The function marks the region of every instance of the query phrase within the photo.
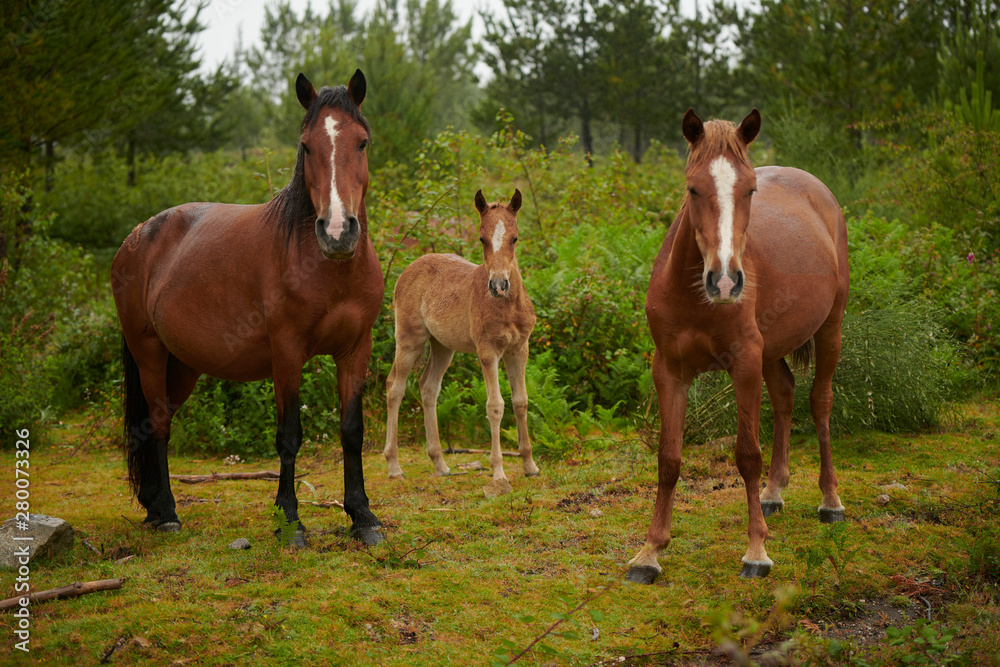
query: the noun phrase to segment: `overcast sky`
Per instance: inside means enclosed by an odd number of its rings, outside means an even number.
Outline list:
[[[276,0],[211,0],[202,13],[201,20],[207,27],[198,38],[203,69],[214,70],[216,66],[233,55],[240,33],[244,45],[259,44],[266,4],[275,4]],[[452,6],[462,21],[473,19],[473,37],[478,38],[482,35],[483,26],[478,14],[484,9],[497,10],[503,7],[503,0],[452,0]],[[291,5],[300,15],[309,3],[317,10],[325,12],[330,0],[291,0]],[[681,0],[682,12],[693,17],[696,0]],[[368,12],[375,4],[376,0],[358,0],[359,12]],[[701,0],[705,5],[707,0]]]

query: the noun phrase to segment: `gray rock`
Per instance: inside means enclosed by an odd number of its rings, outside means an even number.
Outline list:
[[[26,554],[29,561],[53,557],[72,548],[74,541],[74,530],[69,523],[61,519],[41,514],[31,513],[26,523],[16,517],[8,519],[0,528],[0,567],[16,569],[23,564],[21,560]]]
[[[251,548],[250,542],[245,538],[239,538],[234,541],[228,545],[228,548],[235,550],[247,550]]]

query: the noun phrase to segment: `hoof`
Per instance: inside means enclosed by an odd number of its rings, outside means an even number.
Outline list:
[[[743,561],[742,568],[740,574],[740,578],[763,578],[769,575],[772,563],[764,561]]]
[[[181,528],[181,523],[178,521],[164,521],[166,522],[156,523],[153,524],[158,531],[163,532],[180,532]]]
[[[403,479],[405,475],[401,472],[399,473],[391,473],[388,475],[389,479]]]
[[[281,531],[279,530],[274,531],[274,535],[279,542],[283,546],[289,545],[297,548],[302,549],[307,547],[306,533],[305,529],[299,529],[294,532],[286,541],[282,539]]]
[[[369,547],[378,545],[384,541],[384,536],[380,533],[380,526],[376,528],[351,528],[351,537],[364,545]]]
[[[500,478],[492,481],[482,488],[486,498],[494,498],[512,492],[512,487],[506,478]]]
[[[539,471],[529,473],[525,473],[525,477],[530,478],[539,477],[541,476],[541,472]]]
[[[835,523],[845,521],[845,512],[844,508],[835,509],[821,508],[819,510],[819,518],[822,523]]]
[[[624,581],[640,584],[649,585],[654,583],[661,571],[654,567],[646,565],[637,565],[629,568]]]
[[[766,518],[782,510],[784,503],[780,501],[767,501],[761,500],[761,506],[764,518]]]
[[[451,475],[450,470],[451,469],[447,469],[443,471],[435,471],[435,476],[443,477]]]

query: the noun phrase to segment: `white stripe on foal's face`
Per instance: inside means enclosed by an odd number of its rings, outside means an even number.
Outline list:
[[[325,232],[334,240],[339,240],[342,234],[347,231],[343,211],[343,206],[337,190],[335,156],[337,129],[336,131],[337,122],[333,117],[328,115],[325,120],[325,127],[331,142],[330,160],[331,172],[329,216]],[[324,215],[321,210],[320,215]]]
[[[721,263],[720,273],[725,276],[729,269],[729,263],[733,256],[735,186],[737,177],[735,169],[727,158],[719,156],[711,164],[709,170],[715,181],[717,199],[720,211],[718,223],[719,239],[719,245],[717,256]]]
[[[503,221],[499,220],[495,228],[492,238],[492,248],[494,253],[499,252],[500,248],[501,248],[505,233],[505,226]]]

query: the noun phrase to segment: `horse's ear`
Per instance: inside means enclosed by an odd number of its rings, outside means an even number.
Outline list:
[[[738,134],[745,145],[752,143],[757,136],[759,132],[761,124],[761,114],[755,107],[742,121],[738,129]]]
[[[316,99],[317,95],[316,91],[313,85],[304,74],[299,73],[296,82],[296,91],[297,97],[300,103],[305,109],[309,109],[312,102]]]
[[[360,69],[356,69],[356,71],[350,80],[347,87],[348,97],[354,102],[356,106],[360,107],[366,96],[366,79],[363,73]]]
[[[475,195],[475,205],[477,209],[481,215],[486,211],[487,207],[487,203],[480,188]]]
[[[515,188],[515,191],[510,202],[508,206],[512,213],[516,214],[519,210],[521,206],[522,202],[522,196],[519,189]]]
[[[704,135],[704,126],[702,121],[692,108],[689,108],[683,117],[682,126],[683,135],[690,144],[696,144]]]

